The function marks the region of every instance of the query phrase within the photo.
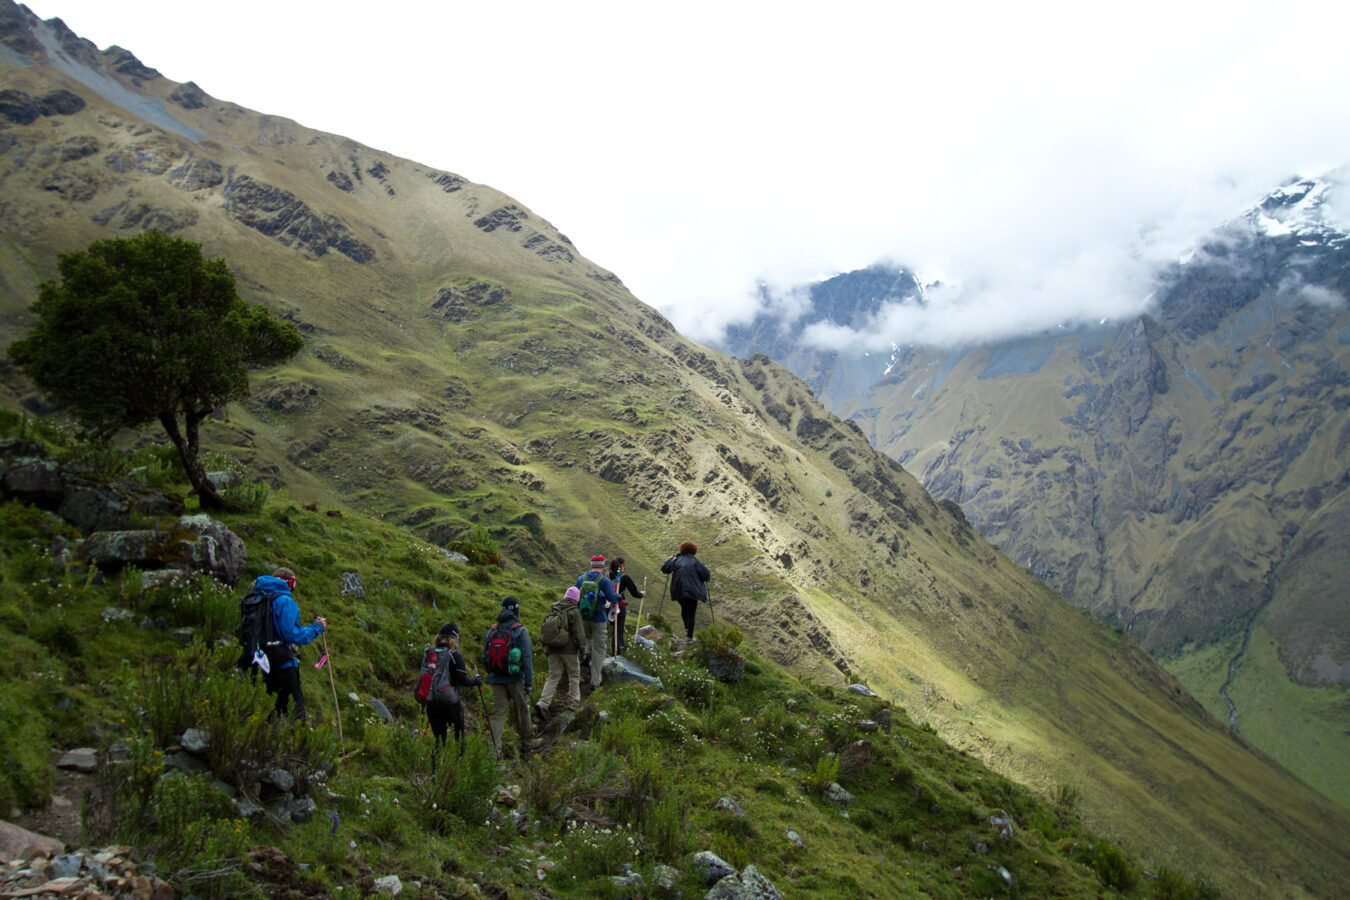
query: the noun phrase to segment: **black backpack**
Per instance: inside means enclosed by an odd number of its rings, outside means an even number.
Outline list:
[[[273,614],[273,593],[251,590],[242,599],[240,605],[240,622],[238,636],[241,652],[237,665],[241,669],[248,669],[255,665],[256,655],[260,649],[269,661],[269,667],[274,667],[279,663],[283,644],[276,638]]]

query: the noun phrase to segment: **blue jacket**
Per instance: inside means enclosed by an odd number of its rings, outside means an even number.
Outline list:
[[[291,591],[286,582],[273,576],[264,575],[257,578],[254,583],[254,590],[273,594],[272,607],[273,623],[277,639],[288,645],[302,645],[310,643],[325,630],[317,621],[307,626],[301,626],[298,606],[292,596]],[[281,664],[278,668],[298,667],[298,661],[293,658]]]
[[[488,671],[488,680],[490,684],[509,684],[523,681],[528,692],[532,685],[533,675],[532,648],[528,630],[520,624],[518,617],[507,610],[502,608],[497,620],[498,625],[513,623],[518,627],[513,628],[513,646],[520,648],[520,671],[517,675],[501,674]],[[491,636],[496,626],[492,626],[485,635],[483,647],[482,660],[485,669],[488,669],[488,649]]]
[[[599,570],[592,570],[578,577],[575,583],[578,590],[584,594],[587,590],[583,586],[583,582],[593,582],[597,579],[591,575],[599,576],[599,592],[602,602],[596,604],[592,614],[588,617],[582,616],[594,622],[604,622],[608,620],[606,609],[606,604],[617,604],[621,598],[614,592],[613,582]]]

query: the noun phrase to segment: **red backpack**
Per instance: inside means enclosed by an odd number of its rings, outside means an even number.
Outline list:
[[[451,682],[450,674],[451,650],[447,647],[436,647],[426,649],[415,691],[415,698],[418,703],[437,705],[451,705],[461,702],[458,692]]]
[[[516,647],[516,629],[524,628],[518,621],[509,623],[499,623],[494,626],[488,637],[486,655],[486,667],[490,673],[505,676],[519,675],[520,669],[519,663],[520,652]]]

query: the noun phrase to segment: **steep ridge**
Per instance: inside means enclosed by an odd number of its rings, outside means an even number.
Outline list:
[[[831,416],[800,380],[762,355],[737,361],[692,344],[529,208],[485,186],[283,120],[250,112],[158,76],[116,47],[103,52],[20,8],[0,3],[1,52],[0,271],[5,338],[23,334],[36,283],[54,273],[55,254],[151,226],[184,235],[230,262],[244,294],[297,321],[308,342],[293,364],[257,379],[255,400],[213,425],[204,442],[230,451],[299,498],[333,495],[441,542],[482,524],[500,540],[508,563],[568,577],[592,551],[617,549],[649,574],[681,538],[695,537],[714,570],[713,611],[742,625],[764,652],[820,677],[866,681],[968,752],[1044,791],[1069,783],[1081,792],[1091,824],[1165,861],[1210,871],[1226,885],[1286,896],[1332,896],[1350,860],[1344,815],[1229,735],[1145,654],[1080,613],[979,536],[953,503],[938,503],[897,463],[873,450],[861,428]],[[5,370],[6,400],[41,403],[17,373]]]

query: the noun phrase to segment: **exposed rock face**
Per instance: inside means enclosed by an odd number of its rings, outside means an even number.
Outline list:
[[[0,92],[0,115],[13,124],[28,125],[42,117],[71,115],[85,108],[85,101],[77,95],[64,89],[37,97],[33,97],[20,90],[7,89]]]
[[[375,256],[374,249],[358,239],[334,216],[315,213],[310,207],[289,191],[260,182],[245,174],[234,179],[224,189],[226,212],[233,218],[289,247],[294,246],[321,257],[331,248],[359,263],[370,262]]]

